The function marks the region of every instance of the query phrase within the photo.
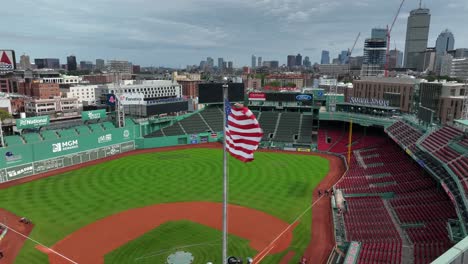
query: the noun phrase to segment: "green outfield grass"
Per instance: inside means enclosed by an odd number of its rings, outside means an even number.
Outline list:
[[[176,251],[187,251],[193,254],[194,258],[194,263],[205,263],[209,262],[218,263],[222,263],[221,258],[221,241],[222,232],[196,223],[185,221],[167,222],[166,223],[106,255],[105,260],[106,263],[134,263],[143,264],[166,263],[167,257]],[[240,256],[254,256],[256,252],[249,247],[247,240],[231,235],[228,238],[231,247],[229,248],[231,255]]]
[[[62,239],[67,235],[96,220],[127,209],[141,207],[161,203],[184,201],[222,201],[222,151],[218,149],[196,149],[185,150],[136,155],[77,170],[60,175],[24,184],[0,191],[0,206],[21,216],[28,216],[36,225],[30,237],[50,246]],[[230,203],[237,204],[266,212],[290,223],[311,203],[313,189],[323,178],[329,170],[329,160],[314,156],[277,153],[256,153],[256,162],[245,164],[230,158]],[[303,252],[310,240],[311,213],[309,211],[301,220],[294,232],[294,237],[291,249],[297,252]],[[34,244],[28,241],[18,257],[16,263],[24,264],[47,263],[47,257],[34,248]],[[285,252],[268,257],[264,263],[278,263]],[[300,256],[297,255],[291,263],[296,263]],[[154,248],[152,244],[147,248]]]

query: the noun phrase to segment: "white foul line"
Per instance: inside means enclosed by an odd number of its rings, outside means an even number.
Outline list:
[[[2,225],[4,226],[15,233],[25,238],[30,240],[35,243],[45,248],[46,248],[57,255],[61,257],[74,264],[78,264],[78,262],[76,262],[65,256],[52,249],[37,241],[28,236],[26,236],[12,228],[3,223],[0,223],[0,225]]]
[[[317,202],[321,200],[323,196],[321,196],[315,201],[298,216],[290,225],[286,227],[286,229],[281,232],[269,245],[257,254],[258,256],[263,255],[258,261],[256,260],[255,259],[254,263],[260,263],[261,260],[273,249],[272,245],[287,231],[301,218],[305,215],[305,213],[309,211]],[[267,249],[269,249],[265,252],[263,252]]]

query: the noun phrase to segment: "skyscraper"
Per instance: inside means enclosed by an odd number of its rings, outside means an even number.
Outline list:
[[[419,7],[419,8],[411,11],[408,18],[407,27],[405,49],[404,63],[406,68],[412,68],[418,71],[423,71],[424,61],[424,57],[427,46],[431,14],[429,9]]]
[[[373,28],[371,32],[371,38],[374,39],[382,39],[386,40],[387,29],[381,28]]]
[[[311,67],[311,65],[310,58],[307,56],[305,56],[303,63],[304,66],[307,67]]]
[[[228,67],[227,65],[228,69],[233,69],[233,62],[232,61],[228,61],[228,65],[227,63]]]
[[[375,76],[379,75],[383,73],[383,68],[385,64],[386,54],[386,40],[382,39],[375,38],[365,39],[364,49],[363,68],[362,66],[361,76]]]
[[[436,53],[439,54],[443,54],[450,50],[453,50],[455,41],[453,34],[447,29],[442,32],[439,35],[436,41]]]
[[[218,58],[218,66],[217,64],[218,68],[218,69],[222,70],[223,69],[223,65],[224,59],[222,58]]]
[[[288,67],[292,67],[296,66],[296,56],[294,55],[288,55],[287,58],[287,65]]]
[[[206,63],[207,61],[207,66],[210,70],[211,69],[214,67],[214,59],[210,57],[207,57]]]
[[[260,55],[258,58],[258,67],[262,67],[262,58]]]
[[[103,70],[105,67],[105,63],[103,59],[96,59],[96,70]]]
[[[330,60],[329,51],[325,50],[323,50],[321,56],[321,64],[330,64]]]
[[[302,58],[301,54],[297,54],[295,61],[295,66],[302,66]]]
[[[389,51],[389,61],[388,65],[389,69],[395,68],[399,68],[403,67],[403,52],[394,49]]]
[[[80,61],[80,70],[86,70],[91,71],[93,68],[93,63],[90,61]]]
[[[30,57],[28,55],[24,54],[20,56],[20,68],[23,69],[27,69],[31,68]]]
[[[441,65],[442,61],[441,59],[443,55],[447,53],[449,50],[453,50],[455,41],[453,34],[447,29],[446,30],[440,33],[436,41],[436,45],[435,50],[436,52],[435,57],[436,55],[435,62],[435,73],[440,74]]]
[[[38,58],[34,60],[37,68],[40,69],[46,68],[47,69],[60,69],[60,63],[59,59],[55,58]]]
[[[349,60],[348,52],[347,50],[343,50],[343,52],[342,50],[340,55],[339,53],[338,59],[339,57],[340,64],[348,64]]]
[[[252,69],[256,68],[256,61],[257,63],[256,56],[254,55],[252,55],[251,60],[251,67]]]
[[[70,71],[76,71],[77,69],[77,64],[76,57],[73,55],[71,55],[67,57],[67,70]]]

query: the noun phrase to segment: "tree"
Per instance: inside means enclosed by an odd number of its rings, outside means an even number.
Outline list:
[[[4,110],[0,109],[0,120],[2,121],[6,119],[12,118],[12,117],[9,112]]]
[[[294,87],[295,89],[296,85],[297,84],[290,82],[289,82],[285,85],[288,87]]]

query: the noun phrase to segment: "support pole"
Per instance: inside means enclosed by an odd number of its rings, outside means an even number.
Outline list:
[[[4,141],[2,126],[2,122],[0,119],[0,142],[3,148],[4,148],[6,147]]]
[[[226,102],[228,98],[228,84],[223,84],[223,103],[224,109],[223,107],[224,112],[223,117],[224,144],[223,149],[223,227],[222,250],[222,263],[227,264],[227,232],[228,234],[227,225],[227,217],[228,213],[227,211],[228,189],[228,159],[227,154],[226,131],[227,120],[226,111]]]
[[[352,146],[351,148],[352,142],[352,129],[353,123],[352,119],[350,119],[349,136],[348,153],[348,167],[350,164],[351,156]]]

